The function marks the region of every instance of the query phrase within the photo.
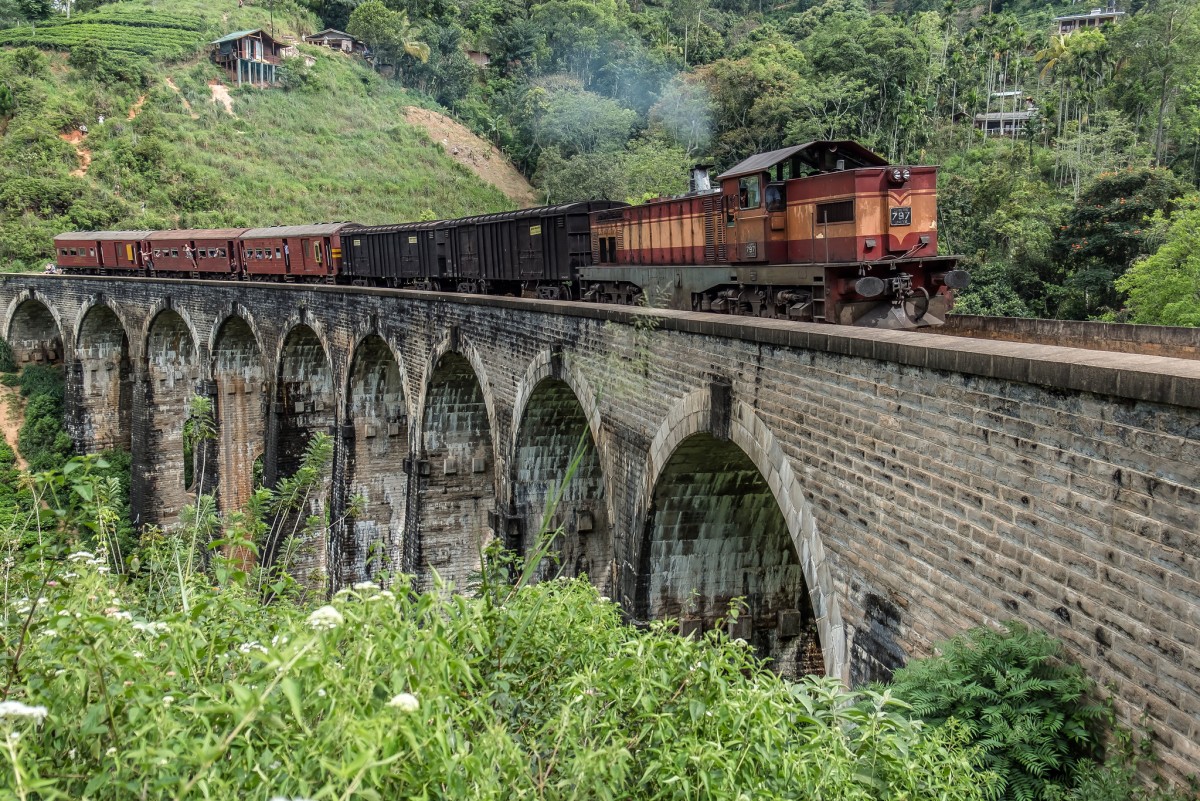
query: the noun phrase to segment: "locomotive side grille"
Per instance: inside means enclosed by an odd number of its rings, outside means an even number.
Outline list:
[[[599,234],[595,228],[592,229],[591,238],[592,264],[597,264],[601,263],[600,252],[600,238]]]
[[[717,236],[714,209],[714,200],[711,196],[704,200],[703,210],[704,214],[705,244],[705,259],[709,262],[715,261],[717,255],[716,240]]]

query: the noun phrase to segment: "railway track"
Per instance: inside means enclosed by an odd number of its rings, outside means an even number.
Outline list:
[[[992,317],[951,314],[943,326],[923,329],[922,333],[934,333],[942,335],[1059,346],[1110,352],[1200,360],[1200,328],[1171,327],[1114,323]]]

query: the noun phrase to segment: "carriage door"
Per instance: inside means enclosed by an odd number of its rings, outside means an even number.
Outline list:
[[[765,174],[757,174],[728,179],[723,184],[727,228],[730,235],[730,262],[758,262],[766,260],[766,239],[767,215],[764,202]]]
[[[478,234],[476,225],[463,224],[457,228],[457,257],[460,277],[477,278],[481,277],[480,272],[480,263],[478,251]]]
[[[299,262],[299,266],[297,272],[302,273],[306,272],[305,266],[309,258],[311,244],[311,240],[307,239],[301,239],[301,252]],[[287,272],[291,272],[290,265]]]
[[[522,281],[536,281],[544,278],[543,261],[543,239],[542,222],[539,218],[526,222],[521,222],[517,226],[519,276]]]

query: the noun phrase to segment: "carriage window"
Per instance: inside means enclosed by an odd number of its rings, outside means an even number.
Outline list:
[[[786,193],[784,185],[780,184],[771,184],[766,187],[765,191],[766,207],[768,212],[782,212],[786,210]]]
[[[62,248],[61,250],[60,248],[60,255],[64,257],[68,255],[68,251],[66,248]]]
[[[225,248],[221,248],[217,250],[220,257],[226,257],[227,253]]]
[[[156,258],[160,257],[161,253],[160,249],[155,249],[153,252],[153,257]]]
[[[830,223],[854,222],[854,200],[849,200],[820,204],[816,205],[816,220],[817,224]]]
[[[171,252],[171,256],[174,258],[178,258],[179,254],[179,253],[178,249],[172,249]]]
[[[275,249],[275,258],[277,259],[281,258],[281,248],[277,247]]]
[[[760,193],[760,180],[758,176],[743,177],[739,181],[739,191],[740,207],[743,209],[749,209],[758,208],[761,202]]]
[[[314,243],[313,251],[315,263],[319,265],[322,264],[322,251],[320,243]]]
[[[256,249],[255,252],[255,258],[261,260],[263,257],[263,253],[262,249]]]
[[[272,259],[272,252],[270,248],[266,248],[265,251],[264,258],[269,260]]]

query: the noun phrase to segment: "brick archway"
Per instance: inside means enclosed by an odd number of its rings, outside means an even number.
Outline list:
[[[698,525],[715,515],[714,535],[724,536],[737,527],[734,517],[740,497],[753,498],[745,513],[762,517],[774,531],[785,532],[801,576],[823,657],[825,673],[848,682],[849,671],[845,633],[829,567],[813,513],[796,474],[775,435],[750,406],[713,391],[712,387],[691,393],[673,407],[651,443],[643,493],[636,520],[643,524],[630,551],[636,578],[626,576],[623,584],[627,599],[633,602],[636,614],[649,614],[655,611],[652,565],[655,530],[663,527],[663,504],[672,502],[659,487],[665,475],[669,479],[680,473],[678,457],[691,458],[691,471],[711,469],[708,503],[692,521]],[[774,564],[756,563],[750,546],[751,553],[739,564],[747,576],[759,571],[761,580],[772,572],[787,581],[786,559],[780,558]],[[759,626],[767,624],[771,612],[790,611],[767,604]],[[792,621],[776,616],[777,631],[791,630]],[[713,596],[743,594],[739,588],[727,586]],[[737,472],[734,485],[720,485]],[[802,624],[806,610],[799,609]],[[769,588],[759,585],[760,595]]]

